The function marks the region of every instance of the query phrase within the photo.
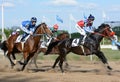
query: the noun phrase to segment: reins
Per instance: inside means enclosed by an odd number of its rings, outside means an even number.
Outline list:
[[[34,34],[31,36],[42,36],[47,35],[45,33],[43,34]]]
[[[107,37],[110,37],[106,35],[98,32],[94,32],[93,34],[97,34],[101,36],[109,38]],[[102,30],[102,32],[106,30],[107,32],[108,27],[106,27],[106,28]]]
[[[48,35],[46,36],[51,37],[46,33],[45,28],[41,27],[40,27],[43,31],[43,33],[41,34],[34,34],[31,36],[41,36]]]

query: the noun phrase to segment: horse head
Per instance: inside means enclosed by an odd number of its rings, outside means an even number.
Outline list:
[[[16,34],[11,34],[6,41],[7,41],[9,45],[9,43],[14,43],[19,35],[21,34],[18,33],[14,33]]]
[[[49,36],[53,35],[53,34],[49,28],[48,27],[46,23],[42,23],[37,26],[35,31],[34,34],[45,34]]]
[[[102,36],[105,37],[109,37],[109,38],[113,36],[115,34],[110,26],[111,25],[105,24],[104,23],[102,24],[98,27],[99,28],[95,30],[95,34],[96,32],[97,34]]]

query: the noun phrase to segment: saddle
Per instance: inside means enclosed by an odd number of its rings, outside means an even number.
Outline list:
[[[84,36],[80,36],[80,38],[77,38],[73,39],[72,43],[72,47],[81,46],[79,45],[84,45],[83,42],[83,40]],[[84,40],[85,43],[86,39],[86,37]]]
[[[25,39],[21,41],[21,40],[23,36],[24,35],[19,35],[16,40],[15,43],[22,42],[26,42],[26,40],[31,36],[29,35],[24,38]]]
[[[41,41],[40,43],[42,44],[38,45],[41,47],[39,48],[46,48],[47,50],[47,46],[45,41]]]
[[[73,39],[72,44],[71,46],[74,47],[82,45],[86,46],[85,45],[93,45],[94,43],[94,42],[91,37],[87,36],[84,41],[84,44],[81,42],[83,42],[83,38],[82,37]]]

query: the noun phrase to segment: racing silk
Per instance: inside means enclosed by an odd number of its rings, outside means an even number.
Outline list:
[[[21,30],[23,30],[25,33],[30,34],[31,30],[33,33],[35,29],[35,25],[34,24],[33,26],[31,21],[23,21],[21,27],[20,26]]]
[[[83,28],[86,33],[93,33],[95,29],[96,28],[91,25],[88,26],[87,23],[87,21],[85,21],[85,27]]]
[[[85,32],[88,33],[93,33],[95,29],[93,26],[85,26],[84,29]]]
[[[53,35],[53,37],[57,37],[58,33],[58,31],[55,31],[53,27],[49,29],[52,31]]]
[[[84,27],[80,27],[77,23],[75,26],[75,27],[81,35],[85,36],[86,34],[85,29],[84,31]]]

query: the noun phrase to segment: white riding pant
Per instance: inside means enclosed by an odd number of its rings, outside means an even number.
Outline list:
[[[82,28],[77,24],[76,23],[75,27],[81,35],[85,36],[86,34],[86,33],[83,28]]]

